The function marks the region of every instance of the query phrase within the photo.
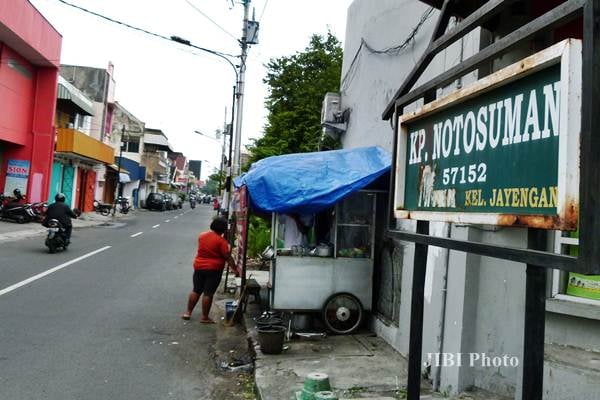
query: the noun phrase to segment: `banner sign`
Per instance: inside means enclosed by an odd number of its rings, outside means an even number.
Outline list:
[[[232,202],[232,207],[235,217],[235,254],[234,261],[235,259],[238,274],[241,274],[244,270],[244,261],[247,249],[248,227],[249,208],[248,199],[248,194],[246,186],[243,186],[235,190]]]
[[[575,229],[578,221],[580,111],[581,105],[581,41],[567,40],[501,70],[464,88],[400,117],[397,155],[395,215],[402,218],[568,230]]]
[[[27,186],[30,170],[30,162],[27,160],[21,160],[9,159],[8,162],[6,177],[4,192],[12,195],[12,193],[15,189],[19,189],[22,194],[26,194],[27,190]]]

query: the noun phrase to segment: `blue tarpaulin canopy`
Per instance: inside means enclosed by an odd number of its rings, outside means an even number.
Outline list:
[[[389,171],[391,166],[391,155],[379,147],[367,147],[355,149],[293,154],[270,157],[254,163],[249,171],[234,181],[236,188],[246,184],[249,194],[251,203],[258,211],[269,212],[313,214],[334,205],[348,195],[365,187],[382,175]]]

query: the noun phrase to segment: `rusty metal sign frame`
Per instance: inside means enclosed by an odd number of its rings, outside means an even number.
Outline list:
[[[398,117],[397,151],[396,170],[394,214],[395,218],[462,223],[528,227],[544,229],[569,230],[576,230],[579,217],[579,145],[581,125],[580,107],[581,103],[581,40],[567,39],[504,68],[446,96],[428,103],[417,109]],[[557,180],[558,184],[557,212],[553,215],[496,213],[488,213],[461,211],[411,211],[404,209],[407,149],[408,145],[408,124],[430,116],[448,108],[457,106],[471,99],[547,68],[556,64],[560,64],[559,120]],[[452,190],[447,192],[456,193]]]
[[[425,84],[413,89],[414,85],[436,55],[474,29],[486,23],[519,0],[488,0],[446,33],[456,0],[444,0],[439,17],[427,49],[391,100],[382,115],[383,119],[393,119],[401,114],[404,107],[422,98],[426,104],[434,100],[437,89],[507,53],[520,44],[583,16],[583,29],[580,170],[580,215],[586,216],[579,221],[580,239],[578,258],[546,252],[547,231],[539,229],[528,229],[528,248],[510,248],[482,243],[430,236],[428,221],[417,220],[416,233],[396,230],[392,207],[396,190],[394,174],[391,178],[387,235],[393,239],[415,243],[415,248],[411,303],[411,313],[407,391],[408,400],[420,399],[424,296],[425,279],[429,245],[502,259],[526,263],[526,278],[522,394],[522,400],[543,400],[544,346],[545,312],[547,269],[552,268],[587,274],[600,274],[600,217],[598,212],[600,205],[600,119],[595,117],[600,105],[600,6],[600,0],[567,0],[545,13],[531,20]],[[398,132],[396,131],[391,171],[396,170]]]

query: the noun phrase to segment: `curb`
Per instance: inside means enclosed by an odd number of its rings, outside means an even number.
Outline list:
[[[254,391],[256,395],[256,400],[261,400],[264,398],[261,387],[257,384],[257,372],[259,368],[259,364],[261,359],[263,358],[263,354],[260,348],[258,341],[256,328],[253,323],[254,322],[253,318],[249,316],[245,312],[243,321],[246,328],[248,344],[250,351],[253,351],[255,355],[254,370]]]
[[[10,233],[0,234],[0,243],[7,242],[18,241],[18,240],[30,238],[42,235],[46,233],[47,228],[41,227],[42,228],[30,229],[15,231]],[[92,227],[96,227],[108,223],[115,223],[119,219],[112,219],[108,221],[100,221],[80,220],[84,222],[84,225],[73,226],[73,230],[79,230]]]

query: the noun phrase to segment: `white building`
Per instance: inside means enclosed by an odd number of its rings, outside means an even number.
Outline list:
[[[423,361],[427,366],[427,353],[481,353],[516,356],[521,361],[523,352],[523,321],[525,298],[525,265],[471,254],[430,247],[425,290]],[[390,0],[354,0],[348,11],[347,28],[341,86],[341,109],[350,109],[347,131],[340,136],[344,148],[378,145],[392,153],[393,129],[389,122],[382,119],[382,113],[428,45],[439,12],[426,4],[441,5],[442,1]],[[565,293],[567,274],[555,272],[549,281],[546,318],[545,400],[598,399],[600,395],[600,302]],[[408,242],[396,246],[380,245],[375,304],[371,328],[406,357],[409,347],[410,307],[414,246]],[[520,367],[456,367],[436,368],[432,366],[429,375],[435,388],[453,393],[478,388],[520,400],[520,380],[523,372]],[[414,87],[429,80],[475,53],[493,38],[504,35],[524,19],[522,8],[516,7],[501,15],[495,31],[476,30],[437,56]],[[514,247],[527,247],[527,229],[438,223],[432,222],[429,234]],[[493,64],[490,70],[495,70],[534,52],[539,43],[533,43],[529,46],[522,46]],[[477,79],[477,73],[473,73],[436,93],[438,98]],[[552,236],[547,248],[560,251],[562,238],[559,233]],[[397,221],[398,226],[406,230],[415,230],[415,222]],[[536,0],[533,6],[540,7],[546,6]]]

